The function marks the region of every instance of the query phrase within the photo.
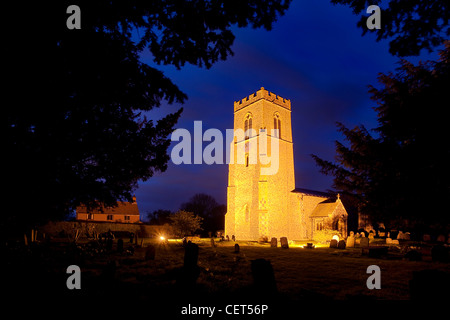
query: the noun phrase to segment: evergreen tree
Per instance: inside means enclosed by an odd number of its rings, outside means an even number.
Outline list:
[[[315,155],[313,157],[323,173],[334,176],[333,187],[340,192],[351,196],[359,201],[361,212],[369,215],[374,221],[393,222],[397,219],[406,219],[419,223],[450,223],[445,201],[450,198],[450,132],[448,128],[448,91],[450,87],[450,41],[447,41],[438,61],[421,63],[416,66],[403,59],[395,74],[380,75],[379,80],[383,88],[370,87],[371,98],[379,104],[376,108],[379,126],[370,132],[361,125],[350,130],[341,124],[337,125],[349,144],[336,141],[336,162],[324,160]]]

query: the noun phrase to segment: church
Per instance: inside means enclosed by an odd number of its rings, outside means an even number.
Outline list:
[[[227,193],[227,212],[225,216],[225,232],[230,238],[234,235],[237,240],[258,240],[263,237],[272,238],[286,237],[290,240],[315,240],[319,241],[328,240],[334,235],[341,237],[347,237],[347,222],[348,214],[339,196],[301,188],[296,188],[295,181],[292,131],[291,126],[291,101],[261,88],[255,93],[241,100],[234,102],[234,130],[244,130],[245,136],[235,137],[232,143],[232,155],[235,160],[241,149],[245,154],[245,161],[229,161],[229,169]],[[278,159],[277,171],[271,175],[261,169],[268,164],[260,161],[249,161],[249,144],[255,145],[257,150],[265,150],[269,159]],[[273,146],[278,146],[277,155]],[[265,146],[260,145],[266,138]],[[263,133],[265,139],[259,139]]]

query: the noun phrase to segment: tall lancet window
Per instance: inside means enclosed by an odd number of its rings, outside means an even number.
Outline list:
[[[244,127],[245,135],[245,139],[247,139],[252,136],[252,115],[249,113],[248,113],[245,118]]]
[[[280,138],[281,136],[281,121],[278,113],[275,113],[274,116],[274,128],[275,130],[278,129],[278,135],[276,132],[275,135],[276,137]]]

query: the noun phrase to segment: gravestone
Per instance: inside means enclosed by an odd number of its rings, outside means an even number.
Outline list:
[[[346,246],[350,248],[356,247],[355,246],[355,237],[351,234],[347,239],[347,241]]]
[[[431,241],[431,236],[428,234],[424,234],[423,237],[423,241],[427,242]]]
[[[338,247],[338,243],[337,240],[333,239],[330,241],[330,246],[328,247],[332,248],[336,248]]]
[[[402,231],[399,231],[397,236],[397,240],[403,240],[404,239],[404,235]]]
[[[346,244],[345,240],[340,240],[338,243],[338,249],[344,249],[346,248]]]
[[[280,240],[280,244],[281,248],[288,249],[289,247],[289,246],[288,242],[287,237],[281,237]]]
[[[364,237],[360,239],[360,247],[369,247],[369,238]]]
[[[191,268],[195,266],[197,266],[198,258],[198,253],[199,249],[198,245],[193,243],[189,240],[185,248],[184,265],[184,267]]]
[[[229,241],[230,241],[230,239],[228,235],[226,235],[226,240]]]
[[[232,241],[236,241],[235,235],[232,235]]]
[[[270,244],[272,248],[277,248],[277,238],[273,237],[272,236]]]
[[[251,268],[255,290],[256,290],[256,293],[267,295],[268,294],[274,293],[277,291],[275,278],[273,268],[269,260],[263,259],[258,259],[254,260],[251,260]]]
[[[213,246],[213,248],[217,246],[216,245],[214,239],[215,238],[211,238],[210,244],[212,248]]]
[[[445,239],[446,241],[445,236],[446,235],[441,234],[437,237],[437,242],[440,242],[445,243]]]
[[[176,281],[177,285],[183,289],[188,289],[186,290],[192,289],[195,285],[198,277],[200,273],[200,269],[197,264],[198,260],[198,255],[199,249],[198,245],[188,241],[185,247],[184,265],[181,269]]]
[[[388,237],[387,239],[386,237],[386,244],[392,244],[392,239]]]
[[[154,260],[155,258],[155,252],[156,254],[155,247],[152,245],[150,245],[146,247],[145,255],[145,259],[146,261],[150,260]]]
[[[239,253],[240,252],[240,248],[239,244],[236,243],[234,246],[234,253]]]
[[[123,246],[124,244],[123,239],[119,238],[117,242],[117,252],[122,253],[123,251]]]
[[[370,239],[374,239],[374,233],[373,232],[369,232],[368,237]]]

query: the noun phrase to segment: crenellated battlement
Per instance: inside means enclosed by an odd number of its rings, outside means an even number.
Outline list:
[[[291,103],[289,99],[285,99],[275,94],[264,89],[264,87],[260,87],[262,88],[255,93],[254,93],[249,96],[246,97],[241,100],[237,101],[234,102],[234,112],[235,112],[261,99],[265,99],[290,110],[291,110]]]

